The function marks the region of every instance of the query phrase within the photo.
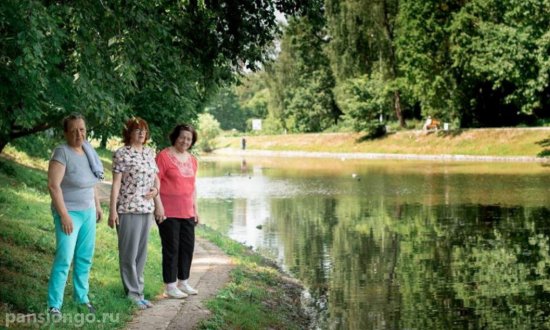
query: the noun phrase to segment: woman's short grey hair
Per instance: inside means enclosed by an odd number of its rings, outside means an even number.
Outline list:
[[[64,132],[67,132],[69,124],[69,122],[74,121],[72,120],[82,119],[85,123],[85,119],[83,115],[79,113],[71,113],[71,114],[63,118],[63,119],[62,123]]]

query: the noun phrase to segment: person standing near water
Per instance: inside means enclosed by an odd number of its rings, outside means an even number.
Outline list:
[[[246,138],[244,137],[242,137],[241,142],[241,146],[242,150],[245,150],[246,148]]]
[[[80,304],[90,313],[95,313],[95,307],[91,304],[88,296],[89,290],[89,279],[95,247],[96,225],[102,218],[102,213],[95,185],[103,178],[103,168],[96,152],[86,140],[86,124],[83,116],[79,114],[71,114],[63,119],[63,127],[66,143],[55,148],[48,167],[48,188],[52,202],[52,212],[55,226],[56,250],[48,285],[48,312],[52,315],[60,315],[63,302],[64,291],[70,267],[73,262],[73,299]]]
[[[156,207],[153,199],[159,195],[159,181],[156,174],[158,170],[155,160],[155,151],[145,145],[149,137],[149,130],[147,122],[141,118],[136,117],[127,121],[123,130],[123,138],[124,146],[115,151],[113,158],[113,181],[110,200],[110,212],[108,224],[112,229],[116,226],[118,241],[119,265],[122,283],[127,297],[137,305],[140,310],[153,307],[152,303],[144,297],[144,269],[147,257],[147,246],[150,229],[153,222],[153,213]]]
[[[158,154],[156,159],[159,170],[160,188],[160,204],[155,213],[155,217],[158,224],[162,247],[162,258],[163,278],[165,285],[165,297],[181,299],[191,295],[199,294],[197,290],[191,287],[188,282],[195,244],[195,227],[199,222],[195,184],[198,167],[198,160],[189,152],[197,141],[197,133],[191,125],[181,124],[176,126],[169,135],[171,146],[164,149]]]

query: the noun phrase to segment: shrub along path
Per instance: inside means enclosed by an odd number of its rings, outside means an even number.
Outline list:
[[[184,299],[168,299],[160,295],[153,301],[154,307],[149,309],[136,311],[134,319],[128,324],[127,329],[131,330],[152,329],[195,329],[198,323],[209,316],[210,312],[204,305],[205,301],[214,297],[219,290],[229,281],[229,273],[233,267],[232,260],[216,246],[204,239],[197,237],[189,283],[199,291],[199,295],[194,295]],[[109,183],[102,183],[99,187],[99,195],[102,202],[108,202],[111,188]]]

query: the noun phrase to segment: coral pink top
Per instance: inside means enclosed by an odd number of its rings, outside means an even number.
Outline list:
[[[160,180],[160,196],[164,209],[166,217],[177,218],[191,218],[196,216],[196,211],[194,207],[195,181],[198,165],[197,159],[193,155],[189,154],[189,156],[185,162],[181,162],[173,153],[169,148],[165,148],[157,155],[156,160],[159,171],[158,175]]]

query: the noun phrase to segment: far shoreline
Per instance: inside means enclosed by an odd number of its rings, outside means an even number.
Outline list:
[[[457,161],[480,162],[502,162],[525,163],[533,163],[550,164],[550,157],[512,156],[466,155],[438,154],[439,155],[416,154],[377,153],[353,153],[331,152],[290,151],[263,150],[253,149],[249,149],[245,150],[232,148],[221,148],[203,155],[238,157],[252,156],[257,157],[276,157],[297,158],[301,157],[308,158],[325,158],[350,159],[358,160],[362,159],[366,160],[373,159],[419,160],[432,161]]]

